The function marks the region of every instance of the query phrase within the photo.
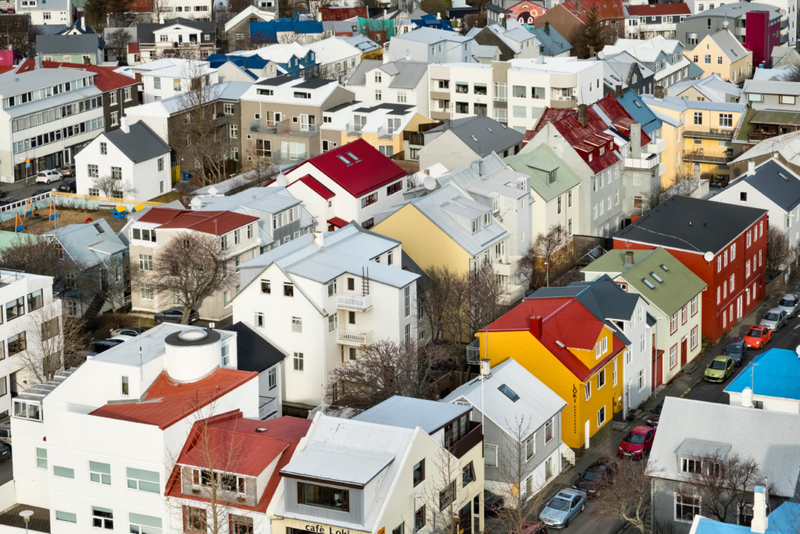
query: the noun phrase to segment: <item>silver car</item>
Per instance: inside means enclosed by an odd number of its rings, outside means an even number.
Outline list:
[[[781,327],[785,326],[788,317],[786,311],[780,308],[773,308],[766,312],[766,313],[762,319],[760,324],[768,328],[773,332],[777,332]]]
[[[574,489],[564,489],[560,491],[549,501],[540,514],[540,520],[548,527],[556,529],[562,529],[567,527],[572,519],[579,513],[584,510],[587,498],[586,492]]]
[[[784,310],[789,318],[796,316],[797,312],[800,307],[800,300],[796,295],[792,294],[784,294],[781,298],[778,304],[777,303],[777,308]]]

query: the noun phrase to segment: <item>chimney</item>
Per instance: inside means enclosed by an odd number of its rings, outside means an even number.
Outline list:
[[[322,231],[320,232],[314,232],[314,244],[318,246],[319,248],[323,248],[324,246],[324,232]]]
[[[503,16],[505,17],[502,17],[502,25],[504,29],[507,29],[507,17]]]
[[[545,22],[544,27],[544,32],[546,35],[550,35],[550,24],[549,22]]]
[[[42,69],[42,58],[40,54],[36,54],[35,58],[35,62],[34,69]]]
[[[581,104],[577,106],[578,119],[582,126],[586,127],[588,124],[587,108],[586,104]]]
[[[80,28],[81,26],[84,31],[86,30],[85,16],[82,16],[80,19]]]
[[[589,57],[592,58],[596,57],[595,51],[595,47],[594,46],[590,46],[588,47],[589,53]]]
[[[753,399],[753,390],[749,387],[745,387],[742,392],[742,396],[741,401],[742,407],[749,408],[754,408]]]
[[[529,319],[529,329],[532,335],[538,339],[540,339],[542,334],[542,328],[543,318],[540,316],[531,316]]]
[[[655,87],[654,96],[656,100],[663,100],[664,96],[664,88],[660,85],[656,85]]]
[[[122,116],[120,120],[120,130],[126,134],[130,133],[130,131],[127,117]]]
[[[164,19],[163,15],[159,15],[159,24],[164,24]]]
[[[630,139],[631,145],[630,150],[632,158],[640,158],[642,154],[641,143],[641,124],[637,122],[631,123],[630,134]]]
[[[490,360],[486,358],[480,360],[480,375],[482,379],[487,379],[491,377],[491,369]]]
[[[582,8],[582,1],[580,0],[576,0],[576,12],[580,12]]]
[[[754,489],[753,514],[751,525],[751,533],[764,534],[768,527],[767,508],[767,495],[765,487],[761,486],[756,486]]]
[[[625,257],[624,266],[626,267],[630,267],[634,265],[634,252],[631,250],[626,250],[625,253]]]
[[[623,96],[623,88],[621,84],[617,84],[615,87],[615,97],[618,98],[622,98]]]
[[[751,160],[748,161],[748,173],[747,171],[748,176],[753,176],[755,173],[755,161],[751,159]]]

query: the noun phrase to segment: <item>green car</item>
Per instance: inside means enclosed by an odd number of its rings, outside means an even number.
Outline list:
[[[721,355],[714,358],[707,367],[704,373],[704,380],[712,382],[723,382],[733,372],[735,365],[734,360],[728,356]]]

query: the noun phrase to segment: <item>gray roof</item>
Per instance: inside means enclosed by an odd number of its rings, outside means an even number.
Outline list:
[[[216,101],[223,100],[238,101],[242,96],[253,84],[253,82],[233,81],[227,81],[211,85],[205,97],[209,101]],[[171,114],[182,112],[186,106],[185,95],[179,94],[159,101],[169,113]]]
[[[229,196],[212,196],[198,197],[191,202],[192,208],[202,211],[212,210],[217,211],[235,211],[245,208],[271,214],[277,214],[301,203],[301,201],[292,196],[290,192],[284,187],[253,187]]]
[[[775,6],[761,3],[751,2],[735,2],[710,9],[688,16],[685,20],[697,18],[720,17],[731,19],[737,19],[746,16],[747,13],[754,11],[765,11],[770,12],[770,20],[774,20],[781,17],[780,9]]]
[[[549,28],[549,34],[546,33],[543,26],[537,29],[530,30],[536,37],[539,44],[542,48],[542,55],[547,56],[555,56],[564,52],[572,49],[572,45],[551,25]]]
[[[376,450],[361,450],[355,451],[350,447],[325,444],[313,443],[292,459],[290,463],[280,471],[285,476],[298,476],[359,485],[364,486],[388,466],[395,458],[395,454]]]
[[[85,269],[92,267],[107,259],[111,251],[120,251],[125,249],[124,245],[104,219],[88,224],[75,224],[64,226],[48,232],[44,235],[52,236],[56,238],[64,249],[66,254],[78,265]],[[109,242],[107,246],[98,246],[103,241]]]
[[[355,85],[365,85],[366,73],[381,66],[383,62],[380,60],[372,60],[364,59],[360,63],[353,72],[347,83],[348,86]]]
[[[574,282],[567,286],[540,288],[527,298],[543,298],[575,297],[582,304],[599,320],[604,321],[611,319],[630,320],[633,316],[635,308],[638,303],[640,296],[634,293],[629,293],[623,290],[606,274],[594,281],[588,282]]]
[[[710,38],[715,42],[722,52],[727,57],[729,61],[734,62],[739,60],[746,56],[748,52],[737,39],[733,36],[729,30],[724,29],[710,35]]]
[[[360,63],[353,73],[347,85],[364,85],[366,80],[366,74],[374,69],[379,68],[392,77],[389,88],[411,89],[415,89],[419,83],[421,79],[427,76],[428,63],[408,60],[405,59],[387,63],[377,60],[365,60]]]
[[[138,43],[155,43],[154,31],[176,25],[180,25],[195,29],[213,36],[216,35],[216,26],[215,22],[199,21],[179,17],[179,18],[170,19],[166,20],[163,24],[159,23],[141,23],[137,25],[137,33]],[[212,36],[212,42],[215,40]]]
[[[659,100],[652,95],[641,95],[640,99],[650,107],[661,107],[677,111],[683,111],[696,109],[700,110],[719,111],[744,112],[747,107],[747,103],[733,103],[687,100],[674,96],[664,96],[664,98]],[[776,82],[767,82],[771,84]]]
[[[16,95],[67,82],[95,76],[95,73],[71,68],[58,68],[56,69],[36,69],[20,73],[17,73],[13,70],[0,74],[0,92],[4,97]],[[53,102],[53,96],[9,109],[24,108],[38,102]],[[99,90],[93,86],[84,88],[80,90],[93,89],[99,94]],[[69,95],[74,93],[70,91],[62,94]]]
[[[418,427],[427,433],[432,434],[454,420],[471,411],[471,407],[415,398],[399,396],[394,396],[354,417],[353,420],[411,429]]]
[[[139,121],[129,126],[129,133],[124,132],[121,128],[102,134],[134,163],[138,163],[169,154],[171,149],[167,143],[158,135],[143,121]]]
[[[509,359],[491,369],[491,376],[483,382],[483,391],[481,391],[481,379],[477,378],[459,387],[444,399],[443,402],[454,403],[461,399],[466,400],[515,440],[519,437],[519,423],[525,432],[523,439],[534,432],[565,408],[566,402],[513,359]],[[514,401],[498,389],[501,385],[505,385],[518,395],[519,399]]]
[[[100,38],[97,34],[91,33],[90,34],[72,35],[39,35],[36,39],[36,52],[40,54],[76,54],[80,53],[87,54],[97,54],[98,48],[102,48]]]
[[[800,82],[776,81],[746,80],[743,86],[743,92],[747,94],[755,93],[768,94],[791,95],[800,95]]]
[[[708,458],[717,456],[722,457],[726,457],[731,448],[731,444],[714,441],[690,438],[685,438],[676,451],[679,457],[701,458]]]
[[[720,454],[736,454],[741,458],[752,458],[757,464],[761,472],[774,486],[773,495],[789,498],[796,496],[798,477],[800,470],[800,415],[791,414],[671,397],[666,397],[660,418],[658,430],[649,461],[651,466],[656,472],[654,477],[678,481],[688,480],[687,475],[680,472],[680,454],[708,454],[719,450]]]
[[[744,174],[740,179],[745,181],[785,211],[792,211],[800,202],[800,178],[774,159],[770,159],[757,167],[753,175]],[[728,186],[733,187],[739,179]]]
[[[529,191],[516,187],[518,179],[523,178],[527,180],[528,175],[511,169],[497,154],[493,153],[487,157],[460,168],[454,169],[436,179],[443,185],[453,182],[468,192],[487,197],[495,193],[505,197],[517,200],[529,196]]]
[[[487,116],[477,116],[453,120],[449,125],[441,125],[427,132],[442,132],[449,130],[465,143],[477,154],[481,156],[487,156],[493,152],[500,153],[522,142],[523,134]]]

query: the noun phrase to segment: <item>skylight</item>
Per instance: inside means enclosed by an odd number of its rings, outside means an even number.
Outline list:
[[[642,282],[651,289],[654,290],[655,288],[655,287],[650,281],[645,278],[641,278]]]
[[[655,280],[661,284],[663,284],[663,279],[658,276],[655,272],[650,272],[650,274]]]
[[[347,150],[346,154],[356,163],[361,161],[360,159],[351,152]]]
[[[778,175],[786,181],[788,181],[789,180],[787,176],[782,173],[779,172]]]
[[[641,108],[641,103],[639,101],[635,100],[633,101],[634,105],[638,108]]]
[[[665,272],[669,272],[669,268],[664,264],[660,264],[660,266]]]
[[[498,387],[498,390],[508,397],[512,402],[516,402],[520,397],[510,388],[505,384],[503,384]]]
[[[338,159],[339,159],[343,162],[349,166],[352,164],[347,158],[341,155],[337,155]]]
[[[102,227],[99,223],[95,223],[94,226],[97,231],[102,234],[103,232],[104,234],[104,230]]]

